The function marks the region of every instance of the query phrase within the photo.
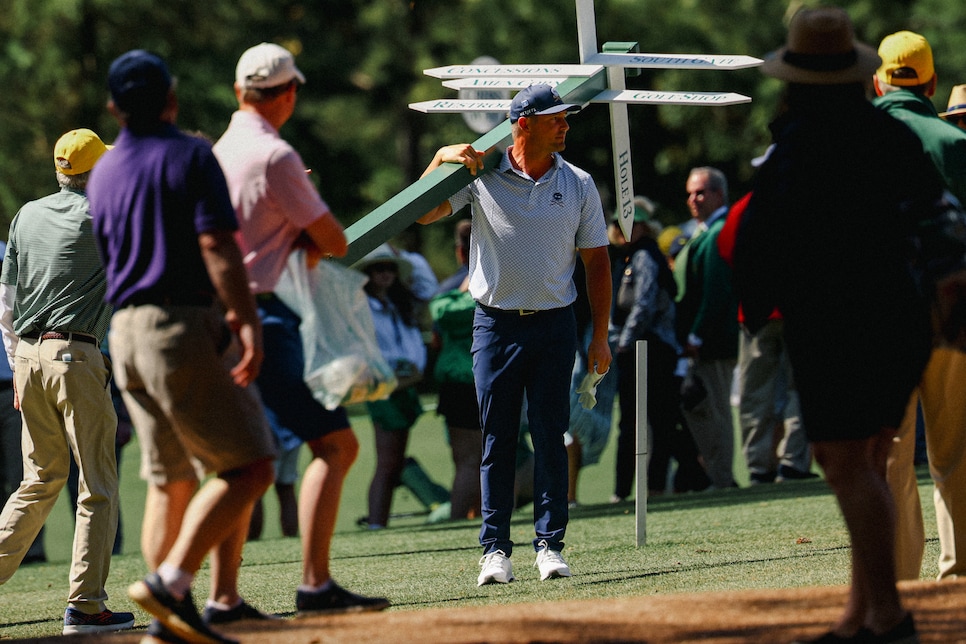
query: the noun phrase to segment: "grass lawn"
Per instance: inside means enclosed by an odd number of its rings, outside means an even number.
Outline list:
[[[353,591],[390,597],[395,610],[634,596],[733,589],[841,585],[849,582],[849,552],[847,535],[836,506],[823,481],[808,481],[648,499],[647,544],[636,548],[634,506],[608,504],[613,480],[615,432],[600,463],[583,469],[578,496],[581,506],[572,511],[565,554],[576,576],[558,583],[540,583],[533,567],[531,505],[516,513],[513,525],[515,584],[477,588],[478,521],[465,521],[426,525],[423,507],[407,489],[396,491],[390,529],[370,533],[354,524],[366,511],[366,494],[374,463],[371,424],[362,410],[354,410],[351,420],[363,448],[346,484],[333,550],[333,570],[337,580]],[[38,637],[60,633],[66,596],[72,525],[67,499],[62,497],[47,523],[47,564],[23,567],[0,590],[0,638]],[[292,615],[295,589],[300,580],[301,558],[298,538],[281,538],[273,492],[266,494],[264,538],[246,545],[240,587],[247,601],[266,611]],[[147,572],[139,552],[139,534],[145,487],[137,475],[138,447],[135,440],[123,451],[121,483],[124,552],[114,558],[108,586],[110,609],[135,611],[142,627],[148,617],[127,598],[125,588]],[[442,422],[431,411],[423,415],[412,432],[409,451],[433,479],[449,487],[453,468]],[[919,478],[928,540],[923,578],[935,578],[938,547],[928,474],[922,470]],[[195,588],[196,603],[202,604],[208,586],[207,568],[201,569]],[[735,468],[740,482],[748,481],[741,465]]]

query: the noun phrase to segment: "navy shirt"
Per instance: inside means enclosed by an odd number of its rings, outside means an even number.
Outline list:
[[[95,233],[107,274],[107,300],[116,306],[122,306],[134,298],[189,297],[211,296],[214,291],[198,245],[198,235],[205,232],[237,230],[237,222],[223,173],[206,140],[180,132],[175,126],[165,124],[146,133],[122,130],[111,153],[103,157],[93,171],[87,187]]]

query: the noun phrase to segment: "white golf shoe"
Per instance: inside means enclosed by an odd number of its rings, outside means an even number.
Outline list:
[[[515,579],[512,572],[512,565],[510,560],[502,550],[495,550],[483,556],[480,560],[481,572],[478,578],[478,587],[490,583],[509,583]]]
[[[541,541],[537,543],[539,547],[534,565],[539,569],[541,581],[553,578],[564,577],[571,577],[571,570],[559,551],[551,550],[546,541]]]

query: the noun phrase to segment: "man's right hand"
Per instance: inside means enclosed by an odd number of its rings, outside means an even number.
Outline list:
[[[238,338],[241,346],[241,356],[237,364],[231,369],[230,373],[235,383],[242,387],[246,387],[255,380],[259,372],[264,356],[263,348],[260,340],[261,336],[259,323],[238,323],[230,311],[226,318],[230,327]]]
[[[443,163],[459,163],[467,167],[472,175],[475,176],[479,170],[483,170],[483,158],[486,152],[477,150],[470,144],[461,143],[443,147],[437,153],[432,165],[433,169]]]

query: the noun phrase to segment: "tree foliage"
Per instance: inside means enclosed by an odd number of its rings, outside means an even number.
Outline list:
[[[236,60],[244,49],[265,40],[290,48],[309,81],[300,94],[296,114],[282,131],[302,155],[326,200],[345,224],[355,221],[415,180],[440,144],[476,139],[458,115],[421,114],[407,109],[410,102],[454,95],[421,70],[490,55],[505,63],[577,63],[578,57],[574,0],[204,0],[6,0],[0,19],[0,81],[6,90],[0,94],[0,220],[8,222],[23,203],[56,189],[50,160],[53,143],[67,129],[89,126],[110,141],[118,127],[105,110],[107,69],[112,59],[131,48],[148,48],[165,57],[178,81],[181,127],[218,138],[236,106],[232,85]],[[768,128],[781,86],[753,69],[734,71],[647,70],[627,80],[628,87],[672,90],[733,91],[752,96],[753,103],[728,107],[630,107],[635,187],[662,204],[665,223],[684,219],[683,183],[691,166],[718,165],[731,177],[735,194],[748,186],[752,172],[748,162],[770,142]],[[596,0],[597,41],[637,41],[648,52],[764,55],[784,43],[786,20],[801,3],[760,0]],[[887,34],[906,27],[923,33],[933,44],[940,83],[935,102],[942,109],[952,85],[966,81],[966,12],[958,0],[854,0],[840,3],[851,13],[860,39],[874,46]],[[572,119],[566,157],[596,176],[609,209],[612,177],[608,112],[605,106],[592,105]],[[447,233],[431,233],[434,242],[427,255],[450,256]]]

